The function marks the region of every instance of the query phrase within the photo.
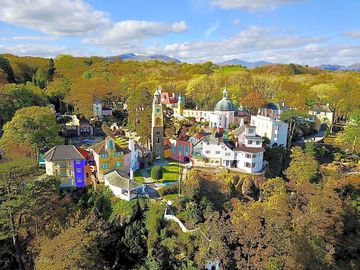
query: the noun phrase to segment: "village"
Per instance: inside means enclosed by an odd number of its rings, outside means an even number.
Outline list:
[[[108,186],[116,197],[128,201],[139,196],[153,196],[158,197],[156,190],[162,187],[177,184],[181,185],[182,178],[186,176],[186,171],[194,167],[205,170],[218,169],[249,174],[260,175],[264,173],[267,163],[264,159],[265,148],[286,148],[289,140],[288,124],[280,120],[281,113],[291,109],[282,104],[269,103],[266,107],[258,108],[257,115],[251,115],[240,106],[236,108],[228,97],[228,91],[226,87],[222,91],[223,98],[217,102],[213,110],[185,109],[185,96],[164,92],[159,86],[153,94],[151,126],[151,139],[150,144],[140,143],[137,134],[114,123],[109,123],[109,129],[105,134],[91,124],[89,119],[75,115],[67,116],[69,121],[62,125],[63,133],[70,137],[68,145],[57,145],[39,156],[39,165],[45,167],[47,175],[60,177],[62,181],[60,188],[81,188],[92,185],[95,189],[100,183]],[[322,139],[324,135],[322,131],[332,125],[334,115],[326,105],[319,107],[315,110],[309,112],[309,117],[302,120],[317,124],[317,132],[321,138],[314,137],[310,140]],[[97,99],[93,105],[93,119],[104,121],[111,115],[114,109]],[[164,134],[164,109],[170,110],[172,121],[180,123],[177,133],[170,137]],[[127,107],[125,101],[122,106],[126,112]],[[62,115],[57,115],[57,119],[61,119]]]

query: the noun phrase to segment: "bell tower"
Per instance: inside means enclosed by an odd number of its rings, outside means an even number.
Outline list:
[[[161,93],[159,89],[156,89],[155,93],[154,94],[152,110],[152,127],[151,134],[152,150],[153,158],[160,158],[160,159],[164,158],[164,133],[163,116],[161,100]]]

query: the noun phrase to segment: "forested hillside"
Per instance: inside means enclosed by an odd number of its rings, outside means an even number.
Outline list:
[[[150,269],[180,269],[187,270],[204,269],[205,264],[219,259],[224,269],[291,269],[295,270],[330,269],[360,269],[360,167],[358,163],[360,150],[360,73],[352,71],[331,72],[299,65],[270,65],[249,69],[239,66],[218,66],[210,62],[200,64],[126,61],[117,60],[111,62],[99,57],[76,57],[61,54],[53,59],[0,55],[0,123],[1,131],[0,148],[4,150],[4,157],[0,161],[0,269]],[[335,122],[343,126],[337,134],[328,129],[327,139],[322,144],[306,143],[302,147],[290,144],[289,148],[265,149],[265,158],[269,165],[264,175],[252,175],[221,170],[189,170],[178,191],[178,185],[163,187],[158,191],[162,199],[139,198],[129,202],[115,198],[107,187],[101,184],[81,189],[59,189],[59,179],[55,177],[44,177],[44,171],[37,166],[38,153],[55,145],[64,143],[64,138],[59,135],[59,126],[48,104],[52,104],[59,113],[67,114],[72,113],[90,118],[93,114],[92,105],[95,100],[125,100],[128,107],[123,127],[136,131],[141,138],[150,138],[151,106],[153,91],[160,86],[164,91],[184,94],[186,107],[211,109],[222,96],[222,90],[226,85],[231,100],[237,107],[242,106],[252,114],[269,102],[284,103],[292,109],[282,118],[295,128],[297,119],[307,114],[314,105],[328,104],[335,114]],[[192,231],[184,233],[175,222],[163,219],[166,206]],[[167,200],[173,200],[171,207],[166,205]]]

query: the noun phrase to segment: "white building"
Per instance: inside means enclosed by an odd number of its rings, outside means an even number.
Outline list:
[[[104,181],[105,185],[109,187],[115,196],[121,199],[129,201],[132,199],[136,198],[139,194],[144,193],[145,189],[144,185],[139,183],[132,179],[132,170],[130,173],[130,177],[126,174],[117,170],[108,173],[104,175]]]
[[[193,148],[193,160],[195,166],[212,166],[216,167],[221,166],[227,168],[236,168],[249,173],[255,173],[260,172],[263,168],[263,154],[264,150],[262,147],[262,138],[255,133],[256,127],[242,125],[244,126],[237,129],[236,132],[238,140],[234,146],[228,142],[224,142],[219,139],[210,139],[205,137],[196,144]]]
[[[251,116],[251,125],[256,126],[256,130],[257,134],[263,137],[267,137],[270,141],[270,147],[277,146],[282,146],[286,147],[287,143],[288,131],[288,124],[278,119],[278,117],[271,114],[265,109],[259,109],[257,116]]]
[[[111,108],[103,107],[102,102],[98,100],[96,100],[93,104],[93,112],[95,117],[99,119],[101,119],[105,116],[111,116],[113,111],[113,109]]]
[[[209,126],[215,128],[224,128],[228,129],[231,124],[235,122],[235,116],[234,118],[235,111],[234,106],[228,98],[228,92],[226,87],[223,92],[223,98],[217,102],[213,111],[209,110],[196,110],[184,109],[182,117],[194,117],[198,123],[199,122],[205,121],[209,122]]]

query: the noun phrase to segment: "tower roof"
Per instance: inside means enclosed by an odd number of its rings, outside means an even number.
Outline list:
[[[160,96],[161,94],[160,90],[158,87],[155,91],[154,96]]]

